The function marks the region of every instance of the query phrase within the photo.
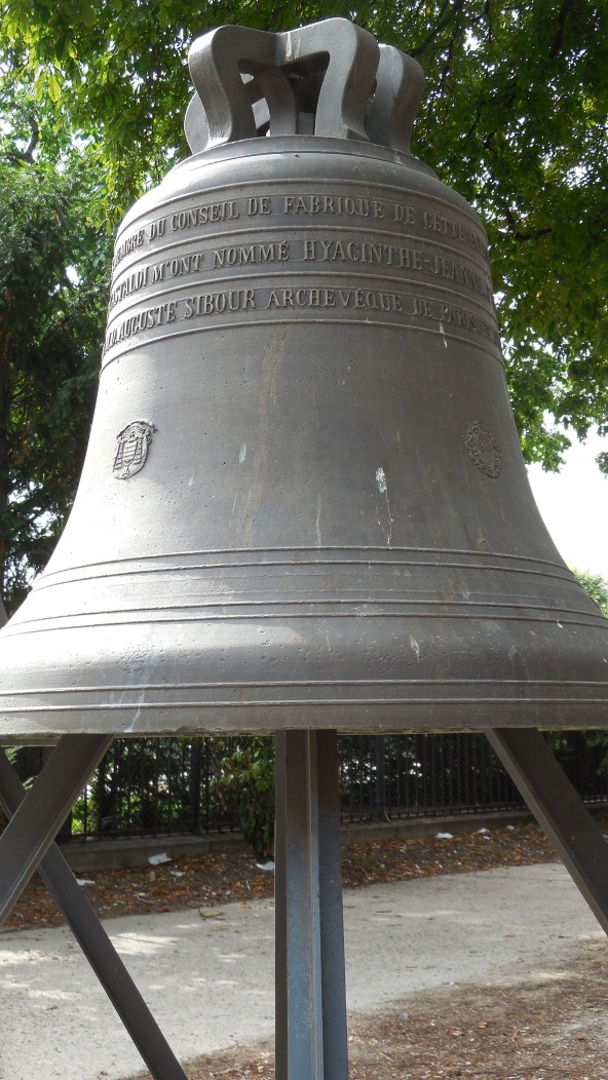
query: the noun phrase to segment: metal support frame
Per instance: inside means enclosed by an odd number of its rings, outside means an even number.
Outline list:
[[[37,867],[43,879],[54,896],[83,952],[155,1080],[186,1080],[186,1076],[97,916],[91,907],[58,846],[53,842]],[[25,790],[3,751],[0,751],[0,801],[9,815],[14,815],[25,799]]]
[[[33,786],[21,803],[0,838],[0,863],[2,870],[0,881],[0,924],[5,919],[51,845],[60,828],[94,769],[113,741],[113,735],[70,735],[61,738],[40,773]]]
[[[337,735],[335,730],[279,732],[276,738],[277,825],[276,830],[276,1075],[283,1080],[348,1080],[348,1062],[341,873]],[[85,782],[112,740],[112,736],[63,736],[28,795],[0,749],[0,800],[12,816],[0,840],[0,921],[4,918],[38,865],[101,983],[156,1080],[185,1080],[185,1075],[53,840]],[[608,933],[608,846],[538,729],[488,729],[486,736],[554,845],[602,926]]]
[[[276,1075],[283,1080],[348,1080],[348,1063],[344,958],[337,736],[336,731],[285,731],[276,735],[276,916],[275,943],[276,965]]]
[[[608,934],[608,846],[599,828],[561,767],[539,730],[534,728],[489,729],[486,734],[490,744],[517,786],[530,809],[555,847],[577,886],[604,930]]]

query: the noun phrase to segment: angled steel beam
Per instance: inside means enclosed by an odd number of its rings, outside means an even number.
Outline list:
[[[40,874],[54,896],[83,952],[155,1080],[186,1080],[186,1076],[101,923],[89,903],[58,846],[53,843],[39,865]],[[26,794],[17,774],[8,761],[4,753],[0,750],[0,801],[9,815],[15,814]]]
[[[539,730],[534,728],[503,728],[485,731],[489,742],[517,786],[529,807],[556,848],[567,869],[604,930],[608,934],[608,845],[596,823],[562,769]]]
[[[0,838],[0,925],[7,916],[41,861],[91,774],[113,740],[112,735],[69,735],[61,738],[26,796],[22,801]]]

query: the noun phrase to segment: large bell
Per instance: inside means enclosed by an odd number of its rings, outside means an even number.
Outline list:
[[[195,42],[190,60],[196,93],[186,122],[193,153],[128,212],[117,237],[106,345],[90,443],[73,511],[50,563],[0,637],[0,734],[86,732],[145,733],[308,728],[431,730],[508,726],[606,726],[608,722],[608,624],[565,566],[539,516],[527,480],[505,384],[483,226],[470,206],[409,152],[409,136],[423,81],[417,63],[348,23],[335,20],[321,43],[318,26],[276,35],[227,27]]]

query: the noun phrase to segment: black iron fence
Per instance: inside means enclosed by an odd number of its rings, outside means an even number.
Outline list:
[[[441,735],[350,736],[341,742],[342,800],[342,819],[355,822],[375,818],[392,819],[481,813],[494,811],[520,809],[525,805],[518,791],[483,735],[458,733]],[[548,735],[549,740],[558,759],[573,784],[587,803],[608,802],[608,743],[600,736],[586,732],[569,732],[564,735]]]
[[[217,790],[217,778],[225,761],[243,742],[237,738],[173,738],[116,740],[76,804],[62,832],[62,839],[80,840],[229,831],[238,826]],[[343,821],[355,822],[475,813],[522,808],[523,801],[483,735],[471,734],[420,735],[342,736],[340,742],[341,799]],[[602,733],[571,733],[548,736],[564,769],[586,803],[608,803],[608,747]],[[22,751],[18,769],[23,776],[37,772],[41,751]]]

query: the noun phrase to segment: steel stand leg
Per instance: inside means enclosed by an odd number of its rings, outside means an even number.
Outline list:
[[[279,732],[276,737],[276,937],[276,1075],[279,1080],[348,1080],[348,1071],[340,839],[337,740],[336,731]]]
[[[600,830],[554,756],[540,732],[535,728],[489,729],[486,733],[492,747],[511,776],[534,815],[556,848],[567,869],[604,930],[608,934],[608,846]]]
[[[52,844],[40,863],[39,870],[45,882],[54,895],[71,929],[86,957],[155,1080],[186,1080],[185,1074],[170,1048],[140,993],[56,844]],[[15,814],[26,793],[15,771],[9,763],[4,753],[0,750],[0,800],[9,814]]]
[[[0,838],[0,925],[7,916],[45,854],[91,774],[113,740],[112,735],[71,735],[62,737],[37,778],[32,788],[25,797]]]

